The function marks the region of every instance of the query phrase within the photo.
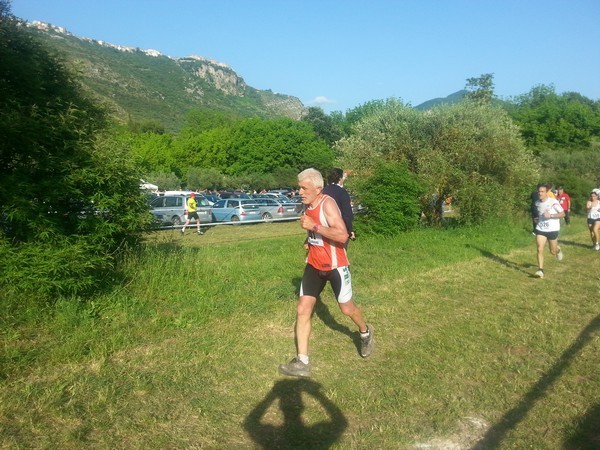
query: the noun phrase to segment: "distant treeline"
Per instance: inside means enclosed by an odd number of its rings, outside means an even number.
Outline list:
[[[251,188],[283,186],[294,182],[293,173],[310,165],[325,170],[335,160],[344,159],[340,151],[340,143],[358,133],[356,125],[368,117],[380,114],[392,104],[403,103],[397,99],[392,98],[384,100],[374,100],[347,111],[326,114],[319,108],[310,108],[299,122],[288,119],[248,119],[228,116],[219,111],[195,111],[190,113],[179,134],[165,133],[161,124],[153,122],[138,123],[130,121],[128,128],[133,151],[139,158],[146,176],[166,188],[187,187],[226,188]],[[532,88],[530,92],[508,101],[488,102],[505,111],[517,127],[524,144],[538,159],[543,180],[567,185],[567,189],[580,190],[587,184],[572,178],[575,173],[587,180],[590,185],[600,185],[599,175],[590,170],[597,160],[595,149],[600,135],[600,102],[591,100],[577,93],[557,94],[552,86],[541,85]],[[418,112],[427,116],[432,110]],[[492,91],[489,98],[494,99]],[[353,162],[345,160],[351,166]]]

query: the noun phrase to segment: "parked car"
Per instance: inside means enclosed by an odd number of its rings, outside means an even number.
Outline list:
[[[281,193],[273,192],[266,192],[268,193],[256,194],[251,195],[252,198],[270,198],[279,200],[281,202],[289,202],[290,199],[285,195]]]
[[[253,198],[252,200],[259,205],[259,208],[261,216],[267,223],[275,219],[294,219],[299,217],[298,213],[296,209],[296,205],[288,201],[283,201],[273,198]]]
[[[281,194],[285,196],[289,195],[290,189],[285,188],[287,189],[273,189],[268,191],[268,193],[272,193]]]
[[[304,210],[304,206],[302,202],[302,198],[298,195],[289,199],[289,202],[294,205],[298,214],[302,214]]]
[[[203,194],[204,197],[208,200],[211,205],[211,206],[219,200],[221,198],[217,195],[213,194]]]
[[[230,199],[221,199],[214,204],[212,208],[212,217],[214,222],[249,222],[262,220],[261,212],[257,203],[252,199],[228,198]]]
[[[238,191],[234,191],[236,192],[224,192],[220,194],[220,198],[222,199],[237,198],[249,199],[250,197],[246,193]]]
[[[356,196],[352,195],[350,196],[351,200],[351,204],[352,210],[354,215],[366,213],[367,209],[360,201]]]
[[[187,221],[187,200],[190,195],[177,194],[175,195],[167,195],[156,197],[150,202],[151,212],[155,217],[155,220],[163,224],[170,224],[177,226]],[[212,209],[209,204],[207,199],[197,194],[196,199],[198,207],[197,210],[201,223],[208,223],[212,222]]]

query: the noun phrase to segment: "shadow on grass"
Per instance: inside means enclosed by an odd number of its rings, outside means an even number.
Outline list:
[[[492,253],[484,249],[466,243],[466,247],[474,249],[478,251],[485,257],[493,261],[511,269],[521,272],[531,277],[535,276],[527,269],[533,268],[531,267],[538,268],[533,264],[518,264],[503,258]],[[535,248],[533,251],[535,252]]]
[[[563,353],[552,367],[546,372],[513,409],[504,414],[498,423],[489,429],[483,437],[473,448],[473,450],[487,450],[499,448],[506,434],[517,426],[534,406],[536,401],[544,397],[547,392],[576,356],[592,339],[596,331],[600,330],[600,315],[598,315],[584,328],[577,338]],[[578,436],[571,439],[578,440],[582,436]],[[591,447],[577,447],[580,448],[593,448]],[[597,419],[597,409],[595,415]]]
[[[561,245],[565,245],[570,246],[579,247],[587,249],[591,249],[592,247],[591,243],[589,244],[585,244],[578,242],[566,240],[563,240],[559,238],[559,244]]]
[[[348,421],[337,406],[326,397],[321,390],[321,385],[311,380],[305,379],[286,379],[277,381],[266,397],[249,413],[244,422],[244,428],[249,434],[255,443],[263,449],[327,449],[337,442],[348,425]],[[318,417],[323,415],[327,416],[324,420],[308,423],[310,418]],[[313,398],[309,406],[305,401],[308,395]]]
[[[360,339],[360,335],[358,331],[353,332],[348,326],[340,324],[333,316],[329,310],[328,306],[324,303],[323,303],[319,297],[315,305],[314,311],[319,318],[326,326],[335,331],[337,331],[346,335],[352,340],[358,352],[360,353],[360,347],[361,343]]]
[[[600,448],[600,404],[596,404],[588,410],[584,417],[574,424],[574,430],[572,434],[564,443],[564,449],[569,450],[590,450]]]

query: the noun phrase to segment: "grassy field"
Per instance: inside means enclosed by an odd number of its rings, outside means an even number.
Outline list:
[[[425,230],[389,239],[361,237],[349,246],[355,298],[375,328],[376,350],[366,361],[358,355],[356,331],[339,311],[328,288],[316,308],[311,346],[313,376],[309,381],[280,377],[276,366],[294,356],[293,328],[296,294],[304,264],[303,234],[296,222],[213,227],[203,236],[164,231],[149,236],[143,249],[127,260],[122,279],[99,287],[98,297],[84,305],[75,299],[60,299],[54,307],[40,309],[33,299],[9,299],[2,310],[0,376],[0,447],[11,449],[38,448],[160,449],[315,448],[358,449],[588,449],[600,447],[600,380],[598,366],[600,343],[600,252],[592,251],[583,217],[560,234],[565,260],[559,263],[548,255],[545,280],[532,278],[536,268],[534,241],[525,223],[473,229]]]

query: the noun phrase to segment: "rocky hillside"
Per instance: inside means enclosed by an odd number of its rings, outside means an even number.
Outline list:
[[[76,36],[61,27],[35,21],[27,24],[29,30],[65,57],[81,75],[84,87],[108,106],[121,121],[133,120],[138,122],[151,121],[162,123],[169,131],[176,131],[182,126],[186,113],[191,110],[219,110],[243,117],[259,116],[264,118],[285,116],[299,120],[305,108],[298,98],[252,88],[230,67],[217,61],[194,55],[183,58],[173,58],[162,54],[156,50],[133,48]]]

